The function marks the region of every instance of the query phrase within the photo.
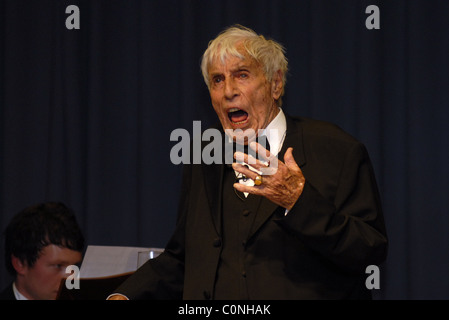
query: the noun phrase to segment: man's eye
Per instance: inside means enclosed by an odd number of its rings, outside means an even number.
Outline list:
[[[240,73],[239,76],[241,78],[248,78],[248,74],[244,73]]]
[[[214,77],[213,80],[214,83],[217,84],[221,82],[222,82],[222,77]]]
[[[56,269],[60,270],[64,270],[66,269],[66,265],[64,264],[55,264],[52,266]]]

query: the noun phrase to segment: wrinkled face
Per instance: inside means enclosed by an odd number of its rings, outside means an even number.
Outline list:
[[[219,59],[213,60],[208,70],[210,82],[210,94],[213,107],[218,116],[224,130],[229,134],[229,130],[239,129],[243,130],[243,135],[250,136],[245,131],[251,128],[257,134],[258,129],[264,129],[275,117],[279,111],[275,100],[279,99],[282,88],[281,76],[279,72],[272,80],[274,81],[268,82],[262,69],[259,63],[251,57],[243,50],[238,50],[246,57],[243,59],[229,55],[223,64]],[[238,139],[242,132],[234,131],[234,141]]]
[[[16,262],[15,267],[17,274],[16,285],[19,291],[27,298],[33,300],[54,300],[57,295],[61,279],[71,275],[65,273],[66,267],[70,265],[75,265],[81,262],[82,256],[80,252],[58,246],[51,244],[43,248],[40,255],[33,266],[29,266],[25,263],[20,262]]]

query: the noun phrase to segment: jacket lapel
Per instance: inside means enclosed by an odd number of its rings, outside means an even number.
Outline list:
[[[219,236],[221,233],[221,208],[223,179],[224,165],[222,164],[213,164],[209,165],[202,165],[204,178],[205,180],[205,185],[209,207],[214,226],[217,233]]]
[[[300,125],[295,122],[292,118],[286,115],[287,127],[287,131],[285,140],[280,153],[279,154],[279,160],[284,161],[283,157],[286,151],[289,147],[293,147],[293,156],[299,167],[301,167],[305,164],[306,160],[304,152],[303,142],[303,138],[302,129]]]
[[[221,132],[221,136],[222,148],[221,153],[223,157],[222,158],[221,164],[215,164],[213,163],[209,165],[204,164],[200,167],[202,167],[205,185],[206,192],[210,210],[211,217],[216,231],[217,235],[221,235],[222,231],[221,229],[222,213],[222,201],[224,172],[226,164],[225,158],[226,144],[227,143],[226,136],[224,132],[221,127],[221,125],[217,124],[211,128],[217,129]],[[201,150],[203,150],[207,143],[203,142]]]

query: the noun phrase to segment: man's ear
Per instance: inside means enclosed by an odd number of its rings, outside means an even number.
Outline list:
[[[22,274],[26,271],[27,267],[27,263],[22,261],[17,257],[13,255],[11,255],[11,261],[12,265],[18,274]]]
[[[273,76],[272,83],[271,81],[272,89],[272,96],[274,100],[278,100],[281,96],[283,88],[283,75],[281,71],[279,69]]]

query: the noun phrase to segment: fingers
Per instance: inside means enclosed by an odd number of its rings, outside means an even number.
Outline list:
[[[262,160],[267,162],[271,161],[274,156],[272,156],[271,152],[265,148],[265,147],[258,143],[254,141],[249,144],[249,147],[257,153],[261,159]]]
[[[284,155],[284,163],[289,169],[294,171],[297,172],[301,172],[301,170],[297,164],[293,156],[293,148],[291,147],[289,147],[286,151]]]
[[[246,192],[252,194],[264,196],[271,201],[287,209],[291,209],[301,194],[305,183],[305,177],[296,162],[293,155],[293,148],[289,147],[284,155],[284,162],[276,160],[276,164],[279,163],[279,171],[276,165],[276,174],[269,175],[270,166],[273,162],[272,160],[268,165],[262,161],[256,159],[241,152],[236,152],[234,156],[237,160],[249,163],[251,159],[254,163],[250,164],[257,172],[239,163],[233,163],[234,170],[243,174],[254,181],[257,175],[262,175],[263,183],[257,186],[246,185],[239,183],[234,183],[234,188],[241,192]],[[259,155],[263,154],[265,149],[256,145]],[[271,153],[267,152],[266,159],[272,159]]]
[[[245,192],[256,195],[264,195],[264,190],[263,192],[264,187],[263,184],[260,186],[250,186],[244,185],[240,183],[234,183],[233,187],[238,191],[242,192],[243,193]]]
[[[237,161],[243,162],[251,166],[262,174],[265,175],[271,175],[276,173],[278,166],[278,158],[272,154],[260,144],[255,142],[251,142],[249,146],[253,150],[258,154],[258,159],[252,156],[239,151],[235,152],[234,157]]]
[[[262,189],[264,189],[263,183],[267,180],[263,180],[268,176],[262,176],[262,185],[256,186],[257,185],[251,186],[245,185],[241,183],[237,182],[233,185],[236,190],[242,192],[242,193],[246,192],[257,195],[262,195]],[[237,163],[233,163],[232,166],[234,170],[255,181],[257,176],[261,175],[261,172],[256,172],[250,169],[245,165],[244,165]]]
[[[253,157],[242,152],[237,152],[234,154],[234,158],[239,161],[243,162],[250,165],[257,170],[259,174],[266,175],[272,175],[276,173],[278,168],[279,161],[277,157],[273,156],[270,152],[257,143],[254,142],[249,146],[259,153],[257,154],[263,157],[262,161]],[[301,170],[297,164],[294,158],[293,153],[293,148],[289,147],[286,151],[284,155],[284,164],[289,168],[287,169],[292,170],[295,172],[301,172]],[[249,173],[254,172],[250,170],[246,167],[241,165],[236,165],[234,169],[246,175]]]
[[[257,177],[256,176],[260,174],[260,172],[255,172],[255,171],[250,169],[246,166],[238,163],[233,163],[232,166],[234,170],[240,173],[253,180]]]

